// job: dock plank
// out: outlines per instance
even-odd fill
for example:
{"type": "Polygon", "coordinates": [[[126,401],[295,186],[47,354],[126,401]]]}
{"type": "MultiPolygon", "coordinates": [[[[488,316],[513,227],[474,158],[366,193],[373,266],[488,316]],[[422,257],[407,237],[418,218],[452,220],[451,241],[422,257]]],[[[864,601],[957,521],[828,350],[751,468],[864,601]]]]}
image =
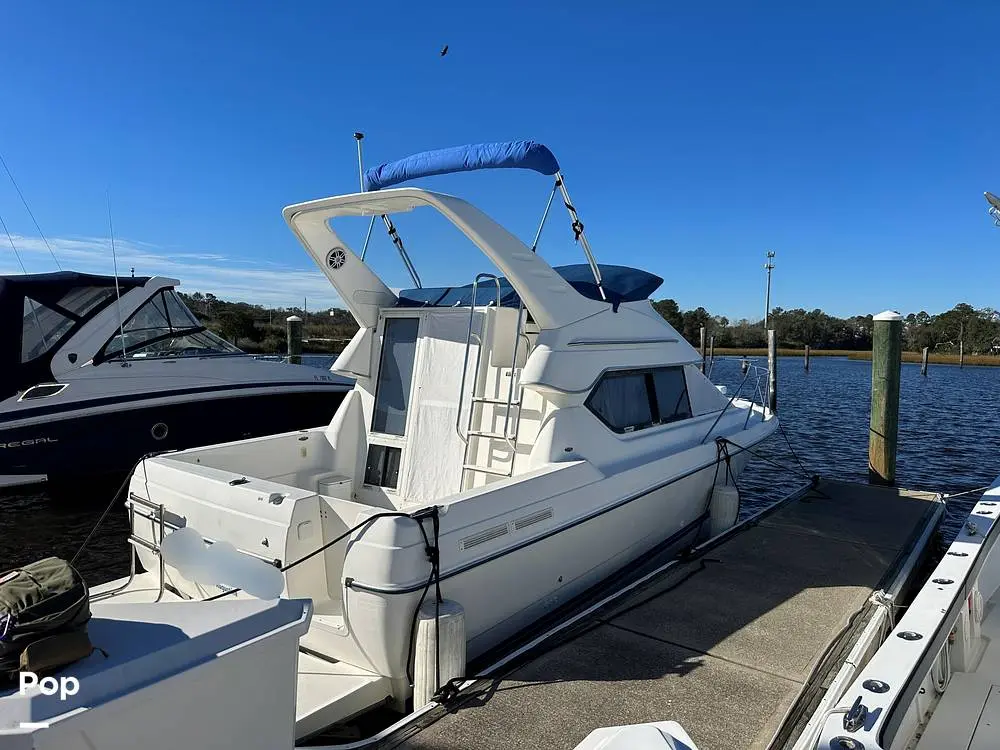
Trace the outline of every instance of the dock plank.
{"type": "Polygon", "coordinates": [[[629,596],[598,612],[574,638],[548,649],[508,673],[483,682],[436,721],[392,746],[415,750],[538,748],[571,750],[596,727],[666,720],[679,721],[701,750],[767,750],[775,746],[775,738],[803,690],[817,677],[817,667],[851,622],[863,613],[872,591],[887,585],[914,542],[941,511],[932,494],[824,481],[812,492],[779,508],[694,560],[676,566],[629,596]]]}

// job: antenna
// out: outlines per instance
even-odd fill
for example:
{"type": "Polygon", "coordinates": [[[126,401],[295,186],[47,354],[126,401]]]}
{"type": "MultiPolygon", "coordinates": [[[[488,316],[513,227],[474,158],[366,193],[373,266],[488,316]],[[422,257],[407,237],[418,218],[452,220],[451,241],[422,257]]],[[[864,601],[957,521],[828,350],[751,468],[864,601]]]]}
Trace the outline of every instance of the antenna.
{"type": "Polygon", "coordinates": [[[120,303],[120,291],[118,279],[116,251],[114,237],[110,197],[110,193],[108,190],[107,198],[110,238],[114,267],[114,273],[116,296],[116,307],[119,319],[120,328],[122,367],[129,367],[126,357],[126,347],[120,303]]]}
{"type": "Polygon", "coordinates": [[[772,261],[775,256],[775,251],[766,251],[767,262],[764,266],[764,268],[767,272],[767,280],[765,305],[764,329],[768,330],[770,303],[771,273],[775,266],[772,261]]]}
{"type": "Polygon", "coordinates": [[[990,205],[989,214],[994,220],[995,225],[1000,226],[1000,198],[988,191],[983,194],[990,205]]]}
{"type": "Polygon", "coordinates": [[[0,163],[15,189],[35,227],[58,268],[61,272],[61,266],[47,239],[41,229],[25,198],[15,180],[7,164],[2,155],[0,155],[0,163]]]}

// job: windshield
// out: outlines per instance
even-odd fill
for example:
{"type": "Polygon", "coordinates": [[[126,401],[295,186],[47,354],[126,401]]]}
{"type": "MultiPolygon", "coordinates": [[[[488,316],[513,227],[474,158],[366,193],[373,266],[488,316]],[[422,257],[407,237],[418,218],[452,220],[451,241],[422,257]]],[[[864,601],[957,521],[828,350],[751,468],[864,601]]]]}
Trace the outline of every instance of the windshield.
{"type": "Polygon", "coordinates": [[[120,332],[109,341],[102,353],[102,359],[122,357],[123,343],[126,358],[132,359],[243,354],[244,352],[205,328],[172,289],[156,294],[134,313],[124,326],[124,335],[120,332]]]}

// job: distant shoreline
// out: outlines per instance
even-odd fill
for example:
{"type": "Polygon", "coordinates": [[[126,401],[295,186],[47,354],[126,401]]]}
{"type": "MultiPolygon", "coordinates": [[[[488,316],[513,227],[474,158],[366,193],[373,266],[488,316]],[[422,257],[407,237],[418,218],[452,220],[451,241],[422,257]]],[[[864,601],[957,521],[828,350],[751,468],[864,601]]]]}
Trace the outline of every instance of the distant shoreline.
{"type": "MultiPolygon", "coordinates": [[[[871,357],[871,351],[841,350],[818,350],[814,349],[810,351],[810,358],[825,357],[844,357],[855,360],[870,361],[871,357]]],[[[717,348],[715,350],[715,355],[759,357],[767,357],[767,350],[763,348],[717,348]]],[[[965,355],[964,362],[966,366],[1000,366],[1000,356],[984,355],[970,355],[965,355]]],[[[928,359],[929,364],[944,365],[959,365],[959,356],[955,354],[940,354],[930,353],[928,359]]],[[[779,348],[778,357],[804,357],[804,349],[779,348]]],[[[921,352],[903,351],[902,356],[903,362],[920,364],[921,360],[921,352]]]]}

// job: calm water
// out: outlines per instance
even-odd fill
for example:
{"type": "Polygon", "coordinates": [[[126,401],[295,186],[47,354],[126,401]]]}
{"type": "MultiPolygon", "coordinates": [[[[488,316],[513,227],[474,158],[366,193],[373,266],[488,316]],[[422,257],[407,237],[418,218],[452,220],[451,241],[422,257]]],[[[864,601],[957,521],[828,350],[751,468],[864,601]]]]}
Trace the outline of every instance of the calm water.
{"type": "MultiPolygon", "coordinates": [[[[919,375],[919,365],[903,365],[897,479],[900,487],[952,493],[988,484],[1000,473],[1000,411],[993,400],[1000,386],[1000,368],[932,366],[926,379],[919,375]]],[[[804,373],[801,358],[780,359],[778,412],[785,434],[808,472],[831,478],[867,481],[867,444],[871,370],[869,362],[813,357],[810,373],[804,373]]],[[[51,554],[71,559],[96,522],[114,491],[82,488],[78,499],[56,503],[43,495],[0,498],[0,571],[51,554]]],[[[756,511],[800,486],[804,479],[780,431],[758,450],[761,455],[797,471],[777,467],[754,458],[739,482],[744,491],[744,516],[756,511]]],[[[124,510],[114,507],[77,564],[92,586],[128,573],[127,528],[124,510]]],[[[734,391],[742,379],[738,359],[718,359],[711,378],[734,391]]],[[[978,495],[950,500],[947,527],[953,534],[978,495]]],[[[317,357],[309,363],[329,367],[329,357],[317,357]]]]}

